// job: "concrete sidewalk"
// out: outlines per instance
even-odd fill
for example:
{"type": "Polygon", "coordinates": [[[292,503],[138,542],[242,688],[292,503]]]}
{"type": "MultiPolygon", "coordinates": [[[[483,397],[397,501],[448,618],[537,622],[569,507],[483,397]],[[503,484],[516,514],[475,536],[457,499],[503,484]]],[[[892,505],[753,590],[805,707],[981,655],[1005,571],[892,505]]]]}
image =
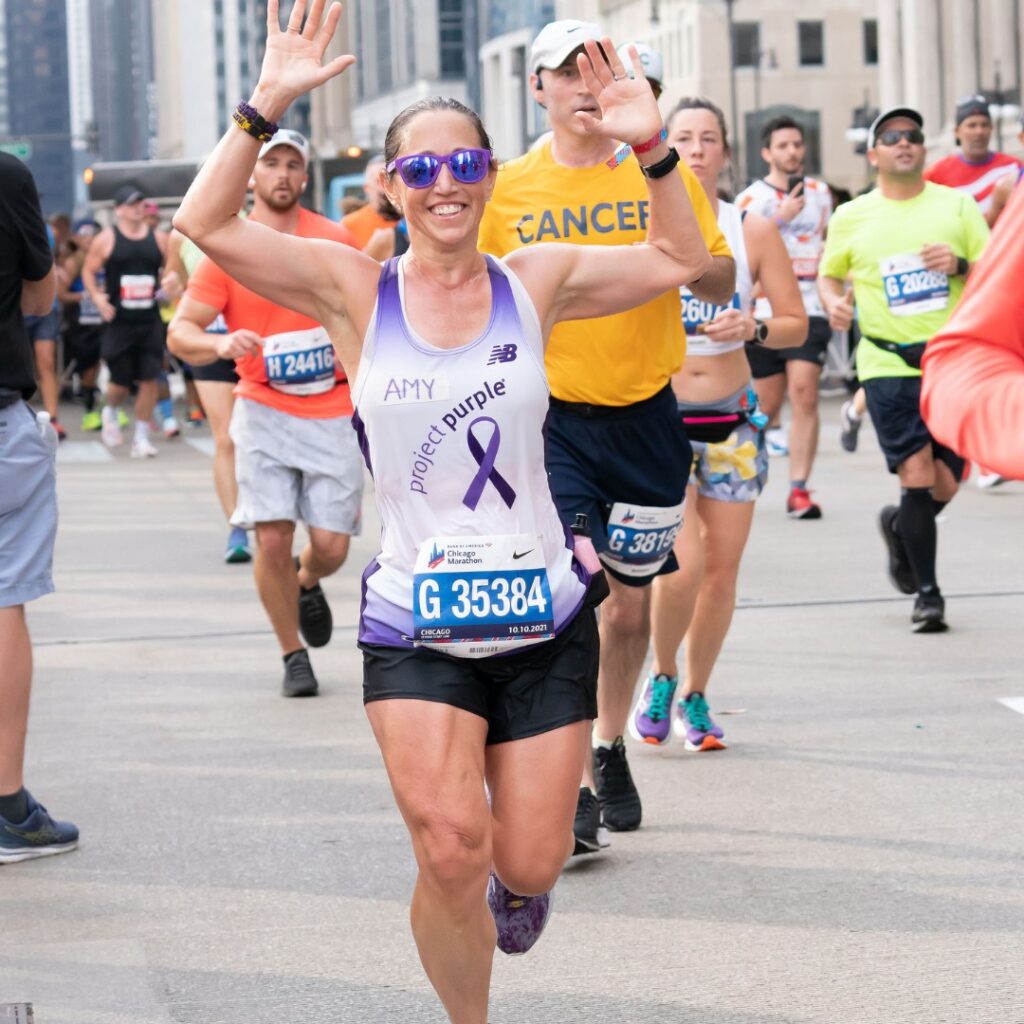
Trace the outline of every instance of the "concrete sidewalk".
{"type": "MultiPolygon", "coordinates": [[[[832,399],[813,485],[826,515],[817,523],[785,519],[785,461],[774,461],[742,571],[739,608],[709,698],[730,743],[728,752],[703,755],[630,746],[631,765],[646,807],[640,832],[615,836],[606,855],[572,861],[562,877],[549,930],[528,957],[496,959],[492,1023],[625,1021],[649,1024],[1001,1024],[1024,1021],[1024,672],[1024,483],[983,493],[968,485],[940,524],[940,571],[951,632],[919,637],[908,630],[911,600],[895,594],[886,579],[875,513],[897,495],[868,426],[855,456],[839,451],[832,399]]],[[[29,608],[37,661],[27,784],[55,814],[77,821],[84,838],[76,854],[0,868],[0,1004],[31,1002],[37,1024],[335,1024],[339,1022],[442,1022],[444,1016],[422,973],[407,923],[414,861],[361,705],[360,659],[354,643],[361,570],[375,551],[376,521],[368,494],[366,528],[343,571],[325,584],[337,623],[332,645],[311,655],[323,689],[315,701],[284,701],[279,695],[281,663],[246,566],[222,565],[223,526],[201,443],[165,442],[158,459],[140,464],[73,436],[60,465],[61,524],[56,562],[58,594],[29,608]]]]}

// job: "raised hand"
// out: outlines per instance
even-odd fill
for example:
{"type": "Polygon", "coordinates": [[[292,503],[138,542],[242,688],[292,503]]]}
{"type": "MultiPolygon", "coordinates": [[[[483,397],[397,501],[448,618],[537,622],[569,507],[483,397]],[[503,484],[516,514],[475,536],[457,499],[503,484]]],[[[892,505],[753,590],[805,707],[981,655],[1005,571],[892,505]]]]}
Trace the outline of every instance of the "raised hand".
{"type": "Polygon", "coordinates": [[[652,90],[646,79],[635,47],[630,47],[630,55],[635,77],[630,78],[610,39],[605,36],[599,47],[596,41],[588,40],[584,44],[586,53],[578,55],[577,62],[584,84],[600,108],[600,118],[580,110],[576,115],[589,133],[603,136],[635,145],[647,142],[663,128],[663,119],[652,90]]]}
{"type": "Polygon", "coordinates": [[[346,53],[324,64],[324,55],[335,33],[342,11],[341,3],[332,3],[324,18],[325,0],[314,0],[305,19],[307,0],[295,0],[286,29],[282,31],[279,18],[279,0],[268,0],[266,48],[257,91],[270,96],[285,107],[296,98],[340,74],[355,62],[355,56],[346,53]]]}

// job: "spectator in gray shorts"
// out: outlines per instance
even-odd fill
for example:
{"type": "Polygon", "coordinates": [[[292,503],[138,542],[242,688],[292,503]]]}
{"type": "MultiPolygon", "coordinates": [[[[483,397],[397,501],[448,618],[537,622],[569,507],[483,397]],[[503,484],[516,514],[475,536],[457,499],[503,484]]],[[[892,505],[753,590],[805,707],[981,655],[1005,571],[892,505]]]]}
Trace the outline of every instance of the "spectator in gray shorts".
{"type": "Polygon", "coordinates": [[[23,315],[44,316],[52,307],[57,287],[53,261],[35,185],[27,168],[15,158],[0,152],[0,864],[66,852],[78,846],[78,829],[71,823],[55,821],[22,785],[32,671],[32,651],[24,611],[25,603],[53,591],[51,568],[57,521],[55,474],[56,434],[49,422],[39,422],[26,400],[36,392],[33,349],[22,319],[23,315]]]}

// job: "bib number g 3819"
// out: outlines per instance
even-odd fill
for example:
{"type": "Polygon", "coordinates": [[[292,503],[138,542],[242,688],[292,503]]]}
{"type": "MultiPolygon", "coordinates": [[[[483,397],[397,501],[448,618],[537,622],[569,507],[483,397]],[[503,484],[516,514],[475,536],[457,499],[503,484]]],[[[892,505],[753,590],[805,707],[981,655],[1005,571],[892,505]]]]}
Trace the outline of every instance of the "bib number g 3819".
{"type": "Polygon", "coordinates": [[[667,507],[647,507],[616,502],[612,507],[607,527],[608,549],[600,554],[602,561],[617,572],[630,576],[648,576],[657,573],[669,557],[682,522],[682,505],[667,507]]]}
{"type": "Polygon", "coordinates": [[[551,592],[539,538],[529,535],[431,538],[419,552],[413,580],[414,642],[460,657],[483,657],[546,640],[554,636],[551,592]]]}

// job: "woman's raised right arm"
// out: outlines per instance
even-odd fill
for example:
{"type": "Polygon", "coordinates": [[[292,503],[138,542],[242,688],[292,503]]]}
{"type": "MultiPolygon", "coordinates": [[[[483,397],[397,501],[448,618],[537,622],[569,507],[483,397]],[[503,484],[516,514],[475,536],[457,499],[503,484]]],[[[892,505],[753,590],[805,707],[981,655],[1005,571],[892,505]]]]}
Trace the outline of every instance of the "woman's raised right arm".
{"type": "MultiPolygon", "coordinates": [[[[200,170],[174,219],[174,227],[191,239],[231,277],[267,299],[307,315],[331,328],[330,320],[345,317],[349,297],[365,293],[367,283],[376,282],[380,266],[355,249],[331,241],[296,237],[238,217],[261,145],[258,139],[233,124],[200,170]]],[[[344,71],[356,58],[346,54],[324,64],[323,58],[341,16],[341,4],[333,3],[324,18],[325,0],[314,0],[302,27],[307,0],[296,0],[286,30],[279,26],[278,0],[269,0],[267,45],[260,79],[249,102],[267,122],[277,122],[296,98],[344,71]]]]}

